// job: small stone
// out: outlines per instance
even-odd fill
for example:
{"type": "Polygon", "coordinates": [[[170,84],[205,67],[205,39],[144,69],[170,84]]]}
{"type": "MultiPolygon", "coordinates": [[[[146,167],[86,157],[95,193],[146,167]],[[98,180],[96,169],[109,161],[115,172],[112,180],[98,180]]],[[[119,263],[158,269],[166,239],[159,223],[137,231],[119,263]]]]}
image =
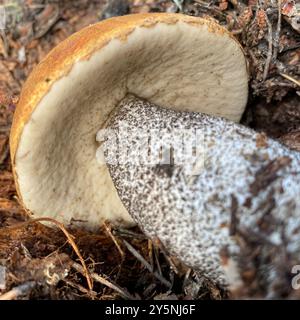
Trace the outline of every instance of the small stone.
{"type": "Polygon", "coordinates": [[[105,6],[101,14],[100,20],[102,20],[110,18],[116,16],[121,16],[127,14],[128,14],[130,9],[128,0],[109,0],[105,6]]]}

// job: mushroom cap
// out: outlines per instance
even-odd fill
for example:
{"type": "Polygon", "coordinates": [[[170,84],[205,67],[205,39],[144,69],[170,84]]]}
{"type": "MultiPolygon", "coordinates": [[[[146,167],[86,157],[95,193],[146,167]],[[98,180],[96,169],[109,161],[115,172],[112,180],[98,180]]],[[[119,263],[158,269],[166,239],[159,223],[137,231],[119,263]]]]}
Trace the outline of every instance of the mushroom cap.
{"type": "Polygon", "coordinates": [[[129,93],[133,94],[163,107],[179,110],[202,112],[222,116],[235,121],[239,120],[245,108],[248,92],[248,75],[246,61],[241,47],[228,31],[213,21],[179,14],[138,14],[112,18],[88,27],[74,34],[54,48],[34,70],[24,85],[14,117],[10,139],[11,156],[16,185],[20,201],[24,207],[37,216],[50,216],[67,224],[72,218],[87,221],[86,227],[91,228],[106,219],[116,222],[133,222],[118,197],[106,165],[101,166],[97,163],[95,154],[98,147],[95,138],[97,131],[104,127],[108,117],[121,100],[129,93]]]}

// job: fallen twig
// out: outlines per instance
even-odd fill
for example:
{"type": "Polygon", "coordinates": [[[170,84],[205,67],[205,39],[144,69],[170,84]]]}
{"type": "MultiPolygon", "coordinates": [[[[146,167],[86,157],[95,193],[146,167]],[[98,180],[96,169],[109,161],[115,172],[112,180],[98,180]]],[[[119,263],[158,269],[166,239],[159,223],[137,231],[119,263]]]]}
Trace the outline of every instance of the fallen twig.
{"type": "Polygon", "coordinates": [[[0,155],[0,165],[2,165],[7,158],[9,153],[9,150],[8,145],[6,142],[2,151],[0,155]]]}
{"type": "Polygon", "coordinates": [[[140,253],[135,250],[127,241],[123,239],[123,241],[128,250],[147,268],[149,272],[153,274],[159,281],[169,288],[171,287],[171,283],[161,275],[155,271],[154,271],[152,267],[140,254],[140,253]]]}
{"type": "Polygon", "coordinates": [[[172,258],[172,257],[169,256],[166,250],[163,245],[159,239],[156,239],[155,244],[160,249],[163,254],[165,258],[169,264],[172,270],[177,274],[179,274],[178,268],[177,267],[175,263],[172,258]]]}
{"type": "Polygon", "coordinates": [[[123,237],[138,239],[142,240],[146,240],[147,238],[144,234],[135,232],[119,227],[118,228],[113,230],[113,233],[116,233],[118,236],[123,237]]]}
{"type": "Polygon", "coordinates": [[[68,280],[64,280],[65,283],[70,286],[76,289],[82,293],[87,295],[93,299],[96,297],[97,293],[94,291],[89,290],[85,288],[81,285],[72,281],[68,280]]]}
{"type": "Polygon", "coordinates": [[[106,232],[107,232],[109,236],[112,240],[116,246],[120,254],[122,259],[124,258],[124,253],[119,244],[117,241],[117,240],[111,231],[111,227],[106,223],[108,222],[104,222],[104,225],[103,223],[106,232]]]}
{"type": "Polygon", "coordinates": [[[150,264],[152,268],[154,268],[154,264],[153,253],[153,245],[152,240],[148,239],[148,249],[150,264]]]}
{"type": "Polygon", "coordinates": [[[154,248],[154,255],[156,264],[158,271],[159,274],[162,275],[162,271],[159,259],[159,254],[158,249],[155,245],[154,248]]]}
{"type": "Polygon", "coordinates": [[[263,74],[263,80],[264,82],[267,78],[271,61],[272,57],[273,44],[272,37],[272,25],[266,13],[265,17],[268,27],[268,51],[263,74]]]}
{"type": "MultiPolygon", "coordinates": [[[[111,281],[108,280],[104,277],[99,275],[99,274],[93,272],[89,274],[93,279],[94,280],[106,286],[119,293],[123,298],[132,300],[136,300],[136,297],[132,296],[131,294],[127,292],[127,290],[120,287],[116,284],[115,284],[111,281]]],[[[84,275],[85,273],[85,271],[83,267],[79,264],[74,262],[72,266],[74,269],[84,275]]]]}
{"type": "Polygon", "coordinates": [[[1,295],[0,296],[0,300],[13,300],[21,296],[23,296],[27,294],[36,286],[36,282],[34,281],[30,281],[16,287],[9,291],[1,295]]]}
{"type": "Polygon", "coordinates": [[[283,73],[279,73],[281,76],[294,83],[300,87],[300,81],[296,79],[295,79],[292,77],[288,75],[283,73]]]}

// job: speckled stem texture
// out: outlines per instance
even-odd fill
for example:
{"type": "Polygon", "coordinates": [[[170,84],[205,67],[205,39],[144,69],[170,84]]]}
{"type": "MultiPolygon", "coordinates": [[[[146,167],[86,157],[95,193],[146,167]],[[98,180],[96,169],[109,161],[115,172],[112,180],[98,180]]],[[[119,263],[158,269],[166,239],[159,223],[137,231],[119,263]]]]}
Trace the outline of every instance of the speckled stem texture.
{"type": "MultiPolygon", "coordinates": [[[[117,133],[117,140],[108,133],[103,144],[104,152],[115,187],[125,207],[148,237],[160,240],[167,250],[189,266],[199,271],[206,277],[222,286],[229,286],[234,289],[255,283],[263,288],[263,294],[270,298],[276,296],[277,288],[282,278],[291,277],[291,266],[300,263],[300,153],[289,150],[280,143],[241,125],[217,117],[196,113],[178,112],[162,108],[130,96],[123,100],[118,111],[110,121],[109,127],[117,133]],[[150,165],[138,164],[133,161],[112,163],[112,149],[116,152],[118,141],[134,155],[142,132],[149,133],[152,129],[165,130],[172,133],[188,129],[194,129],[200,132],[200,152],[197,156],[202,164],[197,175],[191,175],[189,170],[171,161],[169,165],[159,163],[150,165]]],[[[151,134],[152,146],[161,147],[162,138],[151,134]]],[[[176,149],[180,147],[175,138],[171,138],[172,149],[176,160],[176,149]]],[[[190,167],[191,163],[185,166],[190,167]]]]}

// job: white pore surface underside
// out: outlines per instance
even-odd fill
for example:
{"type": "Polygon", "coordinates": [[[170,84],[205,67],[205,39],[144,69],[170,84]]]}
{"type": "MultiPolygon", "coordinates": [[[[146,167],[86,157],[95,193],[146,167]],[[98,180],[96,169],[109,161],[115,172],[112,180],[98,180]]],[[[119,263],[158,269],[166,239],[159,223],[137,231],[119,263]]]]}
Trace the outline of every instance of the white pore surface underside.
{"type": "Polygon", "coordinates": [[[117,195],[106,166],[98,164],[95,156],[98,145],[95,139],[97,131],[102,128],[109,114],[118,103],[129,92],[162,106],[180,110],[200,111],[224,116],[232,120],[238,121],[247,98],[247,86],[245,62],[239,46],[226,35],[209,34],[206,26],[198,27],[179,22],[175,25],[167,25],[160,23],[151,28],[136,28],[129,36],[126,42],[115,39],[93,55],[89,60],[77,62],[68,75],[55,82],[51,89],[44,97],[25,126],[16,155],[16,170],[24,205],[37,216],[51,216],[67,224],[73,218],[87,221],[86,227],[99,226],[104,219],[132,222],[117,195]]]}

